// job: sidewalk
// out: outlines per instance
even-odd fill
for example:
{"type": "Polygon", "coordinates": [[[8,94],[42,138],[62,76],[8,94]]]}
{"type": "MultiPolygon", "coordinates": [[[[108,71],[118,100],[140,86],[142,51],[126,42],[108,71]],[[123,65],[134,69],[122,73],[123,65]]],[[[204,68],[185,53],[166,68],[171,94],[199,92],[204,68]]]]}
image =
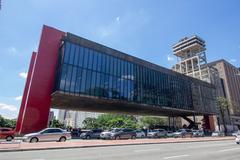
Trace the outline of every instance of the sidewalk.
{"type": "Polygon", "coordinates": [[[127,145],[133,145],[154,144],[175,143],[197,142],[214,141],[233,140],[234,143],[234,137],[207,137],[199,138],[201,137],[197,138],[175,138],[149,139],[145,139],[125,140],[80,140],[78,139],[72,140],[65,142],[48,142],[30,143],[22,142],[18,140],[17,141],[2,143],[4,142],[0,142],[0,152],[5,152],[22,151],[39,150],[58,149],[77,148],[98,147],[116,146],[127,145]]]}

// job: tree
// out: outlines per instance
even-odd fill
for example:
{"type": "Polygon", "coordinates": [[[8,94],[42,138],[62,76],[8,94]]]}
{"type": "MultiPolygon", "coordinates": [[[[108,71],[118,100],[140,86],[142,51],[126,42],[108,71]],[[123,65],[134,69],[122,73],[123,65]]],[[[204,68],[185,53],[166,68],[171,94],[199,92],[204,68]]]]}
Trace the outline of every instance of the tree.
{"type": "Polygon", "coordinates": [[[224,129],[225,136],[227,132],[228,132],[226,124],[225,116],[226,110],[228,113],[228,111],[230,107],[230,102],[228,101],[229,100],[223,97],[217,97],[217,102],[220,113],[222,118],[224,129]]]}
{"type": "Polygon", "coordinates": [[[51,121],[49,126],[53,128],[64,128],[65,126],[63,123],[58,120],[54,119],[51,121]]]}
{"type": "Polygon", "coordinates": [[[96,118],[86,117],[88,118],[84,118],[86,119],[83,121],[84,128],[89,129],[99,128],[98,127],[98,125],[96,121],[96,118]]]}
{"type": "Polygon", "coordinates": [[[159,117],[155,117],[145,116],[141,118],[140,121],[141,125],[145,126],[149,128],[153,128],[164,125],[166,122],[166,118],[159,117]]]}
{"type": "Polygon", "coordinates": [[[15,128],[16,124],[16,119],[7,119],[3,117],[0,115],[0,127],[4,127],[15,128]]]}
{"type": "Polygon", "coordinates": [[[83,121],[84,127],[85,128],[89,129],[98,128],[106,129],[117,128],[129,128],[136,129],[137,127],[137,119],[133,116],[128,115],[114,114],[103,114],[96,118],[92,118],[88,117],[83,121]]]}

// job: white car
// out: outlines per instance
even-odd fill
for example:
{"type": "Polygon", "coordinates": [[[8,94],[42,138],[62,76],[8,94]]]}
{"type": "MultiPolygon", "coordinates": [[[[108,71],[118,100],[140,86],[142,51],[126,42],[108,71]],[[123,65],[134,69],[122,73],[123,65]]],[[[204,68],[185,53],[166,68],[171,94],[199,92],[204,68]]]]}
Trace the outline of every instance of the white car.
{"type": "Polygon", "coordinates": [[[236,140],[235,138],[236,144],[240,144],[240,135],[237,135],[236,140]]]}
{"type": "Polygon", "coordinates": [[[67,140],[71,139],[71,133],[59,128],[48,128],[41,130],[41,131],[24,135],[23,140],[25,142],[35,143],[41,141],[56,141],[63,142],[67,140]]]}
{"type": "Polygon", "coordinates": [[[145,133],[144,132],[140,130],[136,130],[135,133],[136,131],[136,138],[144,138],[145,137],[145,133]]]}
{"type": "Polygon", "coordinates": [[[231,135],[235,137],[238,137],[236,136],[240,135],[240,131],[234,131],[234,133],[233,131],[231,135]]]}

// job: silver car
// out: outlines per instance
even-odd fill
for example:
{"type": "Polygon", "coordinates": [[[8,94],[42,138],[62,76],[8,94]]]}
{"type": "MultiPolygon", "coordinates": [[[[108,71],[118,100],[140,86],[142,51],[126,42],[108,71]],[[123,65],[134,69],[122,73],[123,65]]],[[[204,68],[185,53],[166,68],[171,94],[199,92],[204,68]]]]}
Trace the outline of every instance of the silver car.
{"type": "Polygon", "coordinates": [[[115,129],[112,129],[108,131],[104,131],[100,134],[100,138],[103,139],[110,139],[111,137],[111,133],[113,132],[117,132],[121,130],[117,128],[113,128],[115,129]]]}
{"type": "Polygon", "coordinates": [[[63,142],[67,140],[71,139],[71,133],[59,128],[47,128],[43,130],[35,133],[32,133],[24,135],[23,140],[24,142],[37,143],[35,142],[46,141],[56,141],[63,142]]]}
{"type": "Polygon", "coordinates": [[[163,129],[153,129],[155,130],[150,130],[147,135],[148,138],[156,138],[167,137],[167,131],[163,129]]]}

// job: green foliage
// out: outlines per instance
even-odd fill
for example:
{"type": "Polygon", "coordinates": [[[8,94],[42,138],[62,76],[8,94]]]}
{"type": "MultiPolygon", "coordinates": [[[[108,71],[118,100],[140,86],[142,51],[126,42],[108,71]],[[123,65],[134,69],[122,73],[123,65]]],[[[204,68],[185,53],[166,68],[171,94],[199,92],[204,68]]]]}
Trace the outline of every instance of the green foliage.
{"type": "Polygon", "coordinates": [[[137,120],[135,117],[127,115],[111,114],[105,114],[101,115],[97,118],[89,118],[91,117],[86,118],[83,122],[84,126],[84,128],[90,129],[97,128],[107,129],[114,128],[129,128],[136,129],[137,127],[137,120]]]}
{"type": "Polygon", "coordinates": [[[98,125],[96,121],[96,118],[87,117],[87,119],[86,117],[84,121],[83,122],[84,128],[89,129],[98,128],[98,125]]]}
{"type": "Polygon", "coordinates": [[[230,107],[230,102],[228,101],[229,100],[223,97],[217,97],[217,100],[218,106],[221,112],[222,110],[223,112],[229,109],[230,107]]]}
{"type": "Polygon", "coordinates": [[[229,113],[229,109],[231,105],[230,104],[229,100],[223,97],[217,97],[217,103],[219,108],[219,112],[220,111],[223,123],[225,135],[226,135],[227,131],[228,132],[226,124],[225,116],[225,112],[229,113]]]}
{"type": "Polygon", "coordinates": [[[60,120],[53,119],[50,123],[50,125],[49,126],[53,128],[64,128],[65,127],[64,124],[59,121],[60,120]]]}
{"type": "Polygon", "coordinates": [[[140,121],[140,126],[144,126],[150,128],[155,128],[157,126],[161,126],[167,123],[165,122],[167,121],[166,118],[158,117],[153,117],[145,116],[141,118],[140,121]]]}
{"type": "Polygon", "coordinates": [[[0,127],[4,127],[15,128],[16,124],[16,119],[7,119],[3,117],[0,115],[0,127]]]}

